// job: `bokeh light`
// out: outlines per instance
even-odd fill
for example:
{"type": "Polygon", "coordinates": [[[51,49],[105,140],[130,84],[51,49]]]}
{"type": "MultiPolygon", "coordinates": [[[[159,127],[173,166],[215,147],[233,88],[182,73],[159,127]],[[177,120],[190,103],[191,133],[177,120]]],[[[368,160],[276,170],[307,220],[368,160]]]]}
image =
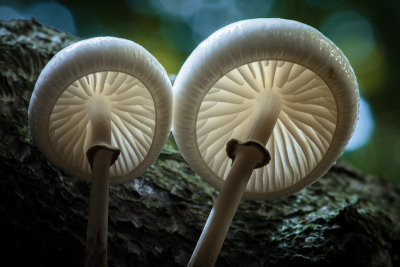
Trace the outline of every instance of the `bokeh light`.
{"type": "Polygon", "coordinates": [[[332,40],[344,53],[349,60],[356,74],[361,94],[359,119],[354,134],[347,147],[343,158],[366,172],[381,175],[389,180],[400,182],[400,152],[400,124],[397,119],[400,115],[400,91],[397,86],[400,82],[399,51],[397,41],[400,31],[400,2],[385,0],[379,1],[367,0],[363,1],[343,0],[247,0],[150,0],[146,1],[124,0],[107,1],[103,0],[90,1],[70,0],[0,0],[0,20],[34,18],[41,23],[68,32],[81,38],[109,35],[129,39],[140,44],[156,57],[170,74],[177,74],[185,60],[197,45],[215,31],[226,25],[239,20],[262,17],[278,17],[297,20],[315,27],[332,40]]]}
{"type": "Polygon", "coordinates": [[[357,149],[363,146],[368,143],[373,133],[374,128],[375,124],[369,104],[362,98],[360,98],[360,102],[358,120],[353,135],[348,144],[345,151],[352,151],[357,149]]]}
{"type": "Polygon", "coordinates": [[[33,18],[39,22],[45,25],[74,34],[76,34],[76,29],[74,19],[69,9],[60,4],[56,2],[40,2],[35,4],[26,6],[17,5],[16,9],[9,6],[0,6],[0,19],[6,20],[15,19],[31,19],[33,18]]]}
{"type": "Polygon", "coordinates": [[[151,5],[157,13],[161,14],[166,14],[183,18],[187,18],[191,16],[199,10],[203,4],[203,1],[199,0],[188,0],[184,1],[178,0],[150,0],[151,5]]]}
{"type": "Polygon", "coordinates": [[[263,17],[267,16],[273,4],[274,0],[254,0],[250,5],[247,1],[231,0],[220,0],[216,1],[200,0],[190,0],[186,1],[174,0],[150,0],[152,7],[160,14],[165,14],[181,20],[188,24],[192,31],[192,38],[197,42],[201,42],[215,31],[224,26],[233,22],[244,19],[254,17],[263,17]]]}
{"type": "Polygon", "coordinates": [[[12,8],[8,6],[0,6],[0,19],[3,20],[18,19],[22,19],[25,17],[22,15],[12,8]]]}
{"type": "Polygon", "coordinates": [[[340,47],[351,63],[355,67],[364,64],[370,55],[375,45],[375,40],[371,25],[370,24],[367,19],[356,13],[351,11],[337,12],[327,18],[321,28],[322,32],[336,44],[340,47]]]}
{"type": "Polygon", "coordinates": [[[47,25],[63,30],[72,34],[76,34],[76,30],[75,26],[74,19],[70,11],[65,7],[61,5],[56,2],[44,2],[42,3],[38,3],[34,5],[28,10],[23,14],[28,18],[34,18],[44,25],[47,25]]]}
{"type": "Polygon", "coordinates": [[[313,7],[329,9],[335,8],[340,6],[344,1],[345,0],[323,0],[325,1],[317,0],[306,0],[305,2],[309,5],[313,7]]]}

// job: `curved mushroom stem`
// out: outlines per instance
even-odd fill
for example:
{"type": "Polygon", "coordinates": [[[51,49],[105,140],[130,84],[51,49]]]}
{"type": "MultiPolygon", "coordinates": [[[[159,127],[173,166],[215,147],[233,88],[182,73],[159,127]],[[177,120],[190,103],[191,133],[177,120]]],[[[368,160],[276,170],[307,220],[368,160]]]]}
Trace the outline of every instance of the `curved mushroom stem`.
{"type": "Polygon", "coordinates": [[[257,163],[262,161],[264,154],[260,152],[258,147],[254,146],[249,146],[239,145],[236,151],[236,156],[230,172],[223,185],[216,200],[205,225],[196,247],[189,262],[188,266],[213,266],[218,256],[228,230],[239,203],[242,197],[249,179],[257,163]],[[257,157],[257,161],[253,160],[257,157]]]}
{"type": "Polygon", "coordinates": [[[92,178],[90,195],[89,212],[87,231],[86,266],[107,266],[107,243],[108,221],[108,208],[109,186],[109,167],[110,159],[112,155],[111,152],[104,149],[99,149],[94,155],[93,159],[92,178]]]}
{"type": "MultiPolygon", "coordinates": [[[[261,144],[238,144],[234,150],[233,164],[229,173],[224,182],[212,209],[190,260],[188,266],[214,266],[233,218],[251,175],[253,171],[256,167],[260,167],[260,162],[265,162],[265,152],[269,155],[265,148],[266,143],[268,142],[279,115],[282,106],[281,99],[278,93],[273,90],[266,90],[256,104],[253,115],[253,120],[250,126],[248,133],[246,133],[247,140],[261,144]],[[264,152],[260,147],[265,149],[264,152]]],[[[227,149],[229,155],[229,146],[227,149]]],[[[264,165],[268,164],[268,160],[264,165]]]]}
{"type": "Polygon", "coordinates": [[[92,145],[87,152],[88,159],[91,169],[91,185],[87,234],[87,238],[85,266],[107,266],[107,246],[108,224],[108,209],[109,187],[109,168],[115,161],[120,153],[119,149],[111,146],[111,128],[110,111],[108,102],[100,96],[95,96],[89,104],[89,113],[92,130],[92,145]]]}
{"type": "Polygon", "coordinates": [[[267,143],[272,133],[282,108],[282,100],[279,93],[274,89],[268,89],[261,92],[255,104],[254,110],[252,116],[252,120],[245,136],[246,141],[254,140],[259,142],[265,146],[267,143]]]}

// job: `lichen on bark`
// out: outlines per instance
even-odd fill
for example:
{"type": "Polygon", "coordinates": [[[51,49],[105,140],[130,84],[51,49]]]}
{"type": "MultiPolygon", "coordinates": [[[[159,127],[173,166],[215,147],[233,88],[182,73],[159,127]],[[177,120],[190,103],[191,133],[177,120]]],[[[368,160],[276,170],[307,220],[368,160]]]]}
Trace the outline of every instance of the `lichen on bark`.
{"type": "MultiPolygon", "coordinates": [[[[49,59],[62,48],[79,39],[65,33],[43,26],[34,21],[0,21],[0,24],[0,213],[0,231],[4,262],[10,262],[9,266],[83,266],[89,191],[89,185],[85,182],[69,176],[48,162],[32,142],[27,125],[27,109],[31,93],[38,75],[49,59]]],[[[296,266],[300,264],[311,266],[336,266],[345,264],[359,266],[400,266],[400,188],[381,179],[352,169],[347,163],[339,162],[325,175],[312,185],[294,195],[274,201],[241,201],[216,266],[296,266]]],[[[188,261],[208,215],[217,192],[196,175],[186,163],[179,152],[171,135],[161,154],[154,164],[139,177],[129,183],[110,187],[109,234],[109,266],[185,266],[188,261]]]]}

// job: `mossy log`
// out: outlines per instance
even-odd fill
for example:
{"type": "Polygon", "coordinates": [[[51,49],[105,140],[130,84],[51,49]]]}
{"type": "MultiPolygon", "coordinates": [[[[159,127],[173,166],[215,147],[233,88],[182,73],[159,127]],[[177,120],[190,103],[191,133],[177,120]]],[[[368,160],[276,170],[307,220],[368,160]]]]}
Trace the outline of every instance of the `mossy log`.
{"type": "MultiPolygon", "coordinates": [[[[28,130],[27,109],[31,93],[38,75],[48,60],[59,50],[78,39],[65,33],[41,25],[34,20],[26,21],[0,21],[0,234],[2,266],[83,266],[84,258],[89,190],[89,183],[69,176],[48,162],[33,143],[28,130]]],[[[242,201],[226,239],[216,266],[297,266],[301,264],[308,266],[400,266],[400,188],[379,178],[354,170],[343,162],[338,162],[326,175],[304,190],[288,197],[272,201],[242,201]]],[[[186,266],[208,215],[217,192],[200,179],[184,161],[175,144],[172,134],[157,161],[140,176],[129,183],[110,187],[109,226],[109,266],[186,266]]]]}

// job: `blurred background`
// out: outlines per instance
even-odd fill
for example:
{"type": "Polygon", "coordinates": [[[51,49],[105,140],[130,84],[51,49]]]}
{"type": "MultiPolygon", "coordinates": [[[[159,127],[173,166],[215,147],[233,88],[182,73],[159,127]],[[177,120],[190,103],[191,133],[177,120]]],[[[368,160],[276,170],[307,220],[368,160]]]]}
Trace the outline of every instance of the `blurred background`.
{"type": "Polygon", "coordinates": [[[17,19],[29,19],[34,18],[41,23],[70,33],[81,38],[100,36],[116,36],[132,40],[142,45],[154,55],[166,69],[169,74],[176,74],[192,50],[203,40],[216,30],[230,23],[244,19],[263,17],[277,17],[297,20],[315,27],[328,37],[341,49],[351,62],[359,82],[361,97],[359,118],[355,132],[343,156],[345,160],[350,162],[358,169],[400,184],[400,91],[398,87],[400,83],[400,53],[399,49],[400,23],[400,1],[382,0],[220,0],[101,0],[94,1],[74,0],[43,1],[23,0],[0,0],[0,20],[17,19]]]}

